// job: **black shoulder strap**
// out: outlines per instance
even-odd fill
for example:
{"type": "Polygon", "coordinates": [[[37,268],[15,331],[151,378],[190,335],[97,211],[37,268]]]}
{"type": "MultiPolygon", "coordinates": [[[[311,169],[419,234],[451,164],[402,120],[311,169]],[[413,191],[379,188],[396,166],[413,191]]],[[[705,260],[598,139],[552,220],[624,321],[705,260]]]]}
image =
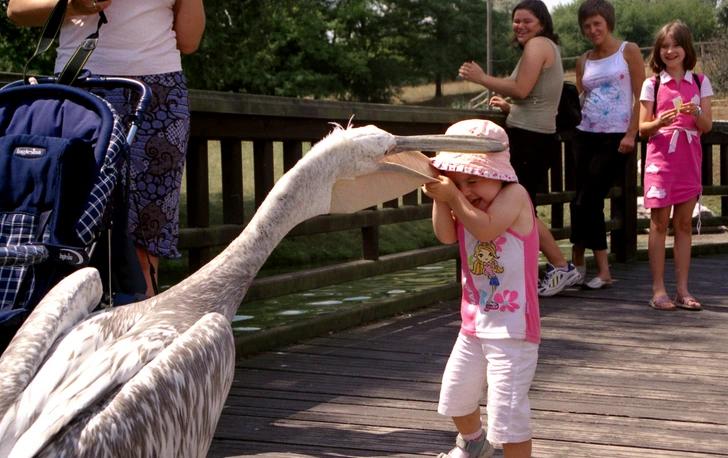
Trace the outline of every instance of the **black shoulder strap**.
{"type": "MultiPolygon", "coordinates": [[[[99,30],[102,25],[108,22],[105,14],[102,10],[99,14],[99,20],[96,31],[87,37],[79,46],[72,57],[66,64],[57,82],[65,84],[72,84],[75,80],[96,46],[99,34],[99,30]]],[[[26,63],[23,72],[23,78],[26,83],[29,83],[28,68],[30,63],[37,56],[47,51],[55,40],[59,32],[67,11],[68,0],[59,0],[49,15],[44,26],[41,36],[34,52],[30,59],[26,63]]]]}
{"type": "Polygon", "coordinates": [[[54,41],[57,36],[66,13],[68,0],[59,0],[49,15],[43,28],[42,33],[35,50],[32,56],[26,61],[23,73],[23,78],[26,84],[30,81],[27,73],[29,65],[35,57],[47,51],[54,41]]]}
{"type": "Polygon", "coordinates": [[[103,11],[99,12],[99,19],[96,30],[85,39],[82,42],[65,65],[58,78],[58,83],[71,85],[75,81],[91,55],[95,49],[98,41],[99,31],[102,25],[108,22],[103,11]]]}
{"type": "Polygon", "coordinates": [[[694,79],[698,89],[699,97],[701,94],[701,79],[699,74],[695,73],[693,73],[694,79]]]}

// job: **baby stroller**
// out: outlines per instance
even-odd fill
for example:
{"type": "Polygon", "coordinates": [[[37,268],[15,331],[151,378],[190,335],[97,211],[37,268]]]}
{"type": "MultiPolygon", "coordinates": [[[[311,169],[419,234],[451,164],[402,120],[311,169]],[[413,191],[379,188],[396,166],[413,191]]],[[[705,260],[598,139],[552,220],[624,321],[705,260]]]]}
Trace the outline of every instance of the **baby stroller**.
{"type": "MultiPolygon", "coordinates": [[[[126,232],[126,198],[123,194],[124,171],[129,148],[137,129],[139,119],[150,103],[151,91],[146,85],[133,79],[94,77],[80,71],[95,47],[99,30],[107,17],[101,12],[96,32],[82,43],[59,76],[44,78],[23,78],[0,89],[0,353],[5,348],[30,311],[55,284],[73,271],[89,264],[98,268],[106,279],[104,302],[113,306],[115,292],[127,295],[116,303],[130,302],[136,292],[145,290],[144,280],[126,232]],[[123,122],[108,102],[94,93],[121,87],[138,97],[135,112],[123,122]],[[123,266],[112,276],[111,251],[123,255],[113,264],[123,266]],[[112,234],[109,230],[113,223],[118,227],[112,234]],[[107,250],[97,249],[97,245],[106,245],[107,250]]],[[[66,12],[67,0],[59,0],[45,25],[35,53],[28,62],[49,48],[57,35],[66,12]]]]}
{"type": "MultiPolygon", "coordinates": [[[[37,84],[28,84],[23,81],[12,83],[0,89],[0,349],[4,348],[29,312],[56,283],[74,270],[89,264],[100,236],[111,225],[113,201],[123,180],[123,171],[129,145],[136,131],[136,120],[148,105],[150,96],[147,86],[135,80],[120,78],[88,77],[76,80],[76,87],[57,83],[54,78],[39,79],[37,84]],[[140,97],[127,135],[122,122],[105,100],[84,89],[123,87],[138,92],[140,97]]],[[[108,286],[107,297],[113,288],[108,286]]]]}

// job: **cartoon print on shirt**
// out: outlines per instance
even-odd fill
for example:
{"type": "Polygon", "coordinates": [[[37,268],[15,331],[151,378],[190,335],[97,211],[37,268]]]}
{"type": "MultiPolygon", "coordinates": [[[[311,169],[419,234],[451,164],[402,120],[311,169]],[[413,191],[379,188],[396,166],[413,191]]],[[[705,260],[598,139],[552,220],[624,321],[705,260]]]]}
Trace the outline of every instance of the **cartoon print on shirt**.
{"type": "Polygon", "coordinates": [[[504,272],[504,268],[498,261],[499,257],[497,253],[498,249],[497,245],[492,241],[487,242],[478,242],[474,248],[473,253],[469,258],[469,267],[472,274],[485,276],[489,279],[490,293],[480,289],[480,305],[482,310],[497,310],[499,307],[495,300],[495,293],[497,288],[500,284],[497,274],[504,272]]]}

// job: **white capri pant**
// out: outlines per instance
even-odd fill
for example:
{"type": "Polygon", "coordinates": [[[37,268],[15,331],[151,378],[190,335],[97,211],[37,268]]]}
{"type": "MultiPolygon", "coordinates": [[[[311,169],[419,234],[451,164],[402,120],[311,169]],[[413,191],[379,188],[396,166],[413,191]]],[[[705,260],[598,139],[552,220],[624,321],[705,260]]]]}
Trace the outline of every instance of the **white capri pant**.
{"type": "Polygon", "coordinates": [[[494,444],[517,443],[531,439],[529,389],[535,373],[538,357],[538,344],[516,339],[482,339],[460,333],[454,346],[444,371],[438,408],[438,413],[452,417],[458,417],[470,414],[478,409],[487,382],[487,440],[494,444]]]}

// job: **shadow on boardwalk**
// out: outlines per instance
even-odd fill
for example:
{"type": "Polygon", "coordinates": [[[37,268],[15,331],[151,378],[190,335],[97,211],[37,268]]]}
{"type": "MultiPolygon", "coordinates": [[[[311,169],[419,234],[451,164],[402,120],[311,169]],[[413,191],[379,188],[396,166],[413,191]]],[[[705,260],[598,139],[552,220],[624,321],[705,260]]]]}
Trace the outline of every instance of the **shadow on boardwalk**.
{"type": "MultiPolygon", "coordinates": [[[[691,291],[707,305],[703,312],[658,312],[648,308],[650,274],[646,262],[612,266],[616,281],[612,288],[598,291],[575,290],[541,301],[543,339],[537,373],[531,390],[534,436],[534,457],[728,457],[728,255],[694,258],[691,273],[691,291]]],[[[435,413],[441,373],[460,324],[456,301],[450,301],[404,316],[361,327],[239,361],[234,383],[209,456],[330,457],[404,457],[433,456],[450,448],[455,435],[450,420],[435,413]]],[[[672,277],[672,264],[668,261],[668,278],[672,277]]]]}

